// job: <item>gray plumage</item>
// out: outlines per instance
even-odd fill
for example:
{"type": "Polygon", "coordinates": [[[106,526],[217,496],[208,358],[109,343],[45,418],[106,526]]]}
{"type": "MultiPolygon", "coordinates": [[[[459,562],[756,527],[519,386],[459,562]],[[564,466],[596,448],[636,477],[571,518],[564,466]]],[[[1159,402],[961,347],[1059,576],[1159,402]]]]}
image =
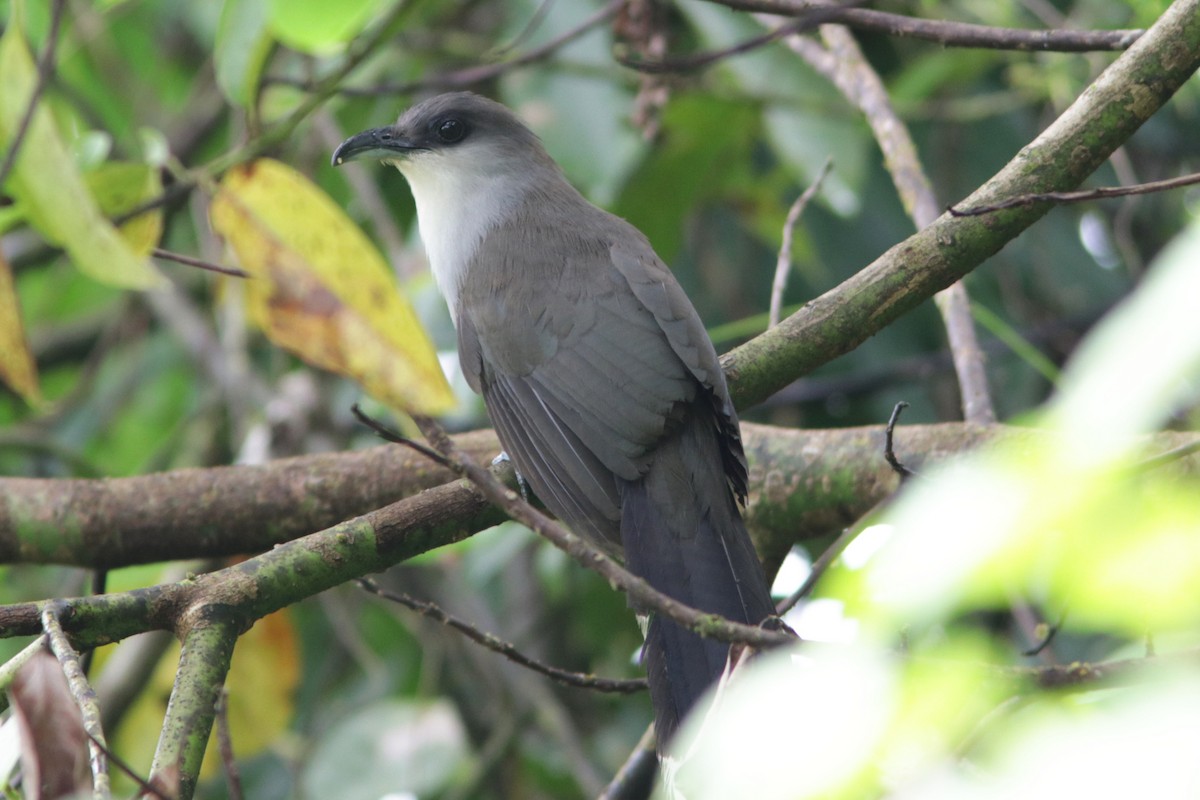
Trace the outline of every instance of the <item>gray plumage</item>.
{"type": "MultiPolygon", "coordinates": [[[[534,135],[505,107],[467,92],[435,97],[408,110],[394,126],[367,131],[348,140],[334,153],[334,162],[371,155],[393,163],[410,180],[432,269],[456,319],[461,365],[472,388],[481,393],[505,451],[545,505],[575,531],[624,558],[630,570],[683,603],[753,625],[774,613],[766,583],[736,505],[746,494],[746,465],[736,416],[715,351],[690,301],[642,234],[626,222],[588,203],[566,180],[534,135]]],[[[647,632],[646,660],[660,741],[667,740],[700,693],[722,673],[728,648],[653,617],[647,632]]]]}

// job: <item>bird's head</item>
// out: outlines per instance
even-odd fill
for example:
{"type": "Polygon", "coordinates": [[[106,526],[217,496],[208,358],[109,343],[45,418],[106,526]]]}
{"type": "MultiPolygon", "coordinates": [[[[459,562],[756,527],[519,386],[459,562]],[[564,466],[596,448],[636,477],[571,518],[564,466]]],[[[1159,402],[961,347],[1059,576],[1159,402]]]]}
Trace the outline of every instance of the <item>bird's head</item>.
{"type": "Polygon", "coordinates": [[[411,107],[401,115],[395,124],[366,130],[345,140],[333,153],[332,162],[335,167],[351,160],[374,159],[393,164],[411,180],[430,169],[445,177],[458,172],[460,177],[483,177],[526,170],[535,165],[551,163],[536,135],[513,113],[503,105],[470,92],[455,92],[436,96],[411,107]]]}

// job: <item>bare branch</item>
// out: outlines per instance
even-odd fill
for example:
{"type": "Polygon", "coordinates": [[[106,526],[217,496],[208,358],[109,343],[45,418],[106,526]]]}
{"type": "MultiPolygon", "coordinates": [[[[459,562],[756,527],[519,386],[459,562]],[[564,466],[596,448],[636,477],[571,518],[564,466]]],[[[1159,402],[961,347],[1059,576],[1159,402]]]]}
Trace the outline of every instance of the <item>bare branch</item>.
{"type": "Polygon", "coordinates": [[[610,782],[596,800],[642,800],[650,795],[653,789],[653,779],[657,771],[658,761],[654,726],[651,724],[640,738],[637,744],[610,782]]]}
{"type": "Polygon", "coordinates": [[[1137,681],[1145,670],[1156,668],[1176,670],[1182,667],[1192,669],[1200,658],[1200,652],[1192,649],[1170,654],[1099,662],[1075,662],[1068,664],[1027,667],[1011,667],[1003,669],[1003,673],[1018,680],[1031,682],[1041,689],[1079,688],[1084,689],[1098,688],[1137,681]]]}
{"type": "Polygon", "coordinates": [[[979,216],[1007,209],[1027,206],[1042,202],[1065,204],[1127,196],[1149,194],[1192,185],[1200,184],[1200,172],[1174,178],[1125,186],[1107,187],[1069,192],[1052,192],[1025,194],[998,203],[962,208],[951,206],[946,209],[953,217],[964,217],[979,216]]]}
{"type": "MultiPolygon", "coordinates": [[[[944,46],[1032,51],[1081,52],[1123,50],[1131,46],[1144,32],[1139,29],[1103,31],[1037,30],[1003,28],[940,20],[926,20],[869,9],[832,7],[833,11],[827,21],[862,30],[868,30],[894,36],[932,41],[944,46]]],[[[828,4],[801,0],[708,0],[733,9],[789,16],[811,13],[814,8],[831,8],[828,4]]]]}
{"type": "Polygon", "coordinates": [[[795,226],[807,205],[815,195],[832,166],[832,157],[828,157],[813,182],[792,204],[785,219],[772,287],[769,308],[769,328],[779,323],[782,304],[782,298],[791,269],[791,255],[795,226]]]}
{"type": "Polygon", "coordinates": [[[816,24],[805,21],[796,21],[784,24],[761,35],[722,49],[685,56],[652,61],[630,58],[618,53],[614,55],[615,60],[623,66],[647,74],[680,73],[698,71],[728,58],[749,52],[791,34],[809,30],[816,24]]]}
{"type": "MultiPolygon", "coordinates": [[[[930,182],[920,161],[916,146],[905,123],[896,112],[879,75],[868,62],[850,31],[842,25],[822,26],[821,35],[827,46],[821,49],[815,42],[795,36],[787,38],[787,45],[824,75],[863,113],[884,156],[885,163],[904,206],[918,230],[930,224],[939,216],[939,208],[930,182]]],[[[980,424],[994,424],[996,417],[988,386],[982,350],[978,342],[965,286],[959,281],[937,293],[934,298],[945,327],[961,395],[964,420],[980,424]]]]}
{"type": "Polygon", "coordinates": [[[78,654],[71,645],[60,624],[56,604],[51,603],[44,606],[41,613],[41,621],[52,651],[59,662],[80,712],[84,729],[88,735],[94,797],[108,797],[110,792],[106,757],[104,752],[107,748],[100,720],[101,716],[95,693],[89,684],[82,668],[78,654]]]}
{"type": "Polygon", "coordinates": [[[220,757],[226,773],[228,794],[230,800],[242,800],[243,795],[241,780],[234,753],[228,715],[228,692],[223,686],[218,695],[215,712],[215,724],[220,757]]]}
{"type": "Polygon", "coordinates": [[[646,679],[608,679],[566,670],[544,664],[526,655],[513,645],[466,622],[451,615],[433,603],[418,600],[406,594],[393,592],[384,589],[368,578],[360,578],[357,582],[363,589],[381,598],[395,602],[459,632],[478,644],[509,659],[519,665],[546,676],[564,685],[611,693],[633,693],[645,690],[648,684],[646,679]]]}
{"type": "Polygon", "coordinates": [[[409,94],[426,89],[461,89],[491,80],[512,69],[540,61],[586,33],[594,27],[614,16],[624,4],[624,0],[610,0],[610,2],[576,26],[564,32],[550,41],[519,56],[498,63],[478,66],[437,74],[407,82],[366,87],[340,86],[327,87],[327,79],[316,83],[309,80],[299,80],[284,76],[268,76],[263,82],[291,86],[309,92],[315,92],[328,88],[333,92],[341,95],[366,97],[409,94]]]}
{"type": "Polygon", "coordinates": [[[240,278],[247,278],[251,277],[249,273],[237,268],[221,266],[186,254],[177,253],[160,248],[155,248],[150,252],[154,257],[163,259],[213,272],[240,278]]]}
{"type": "Polygon", "coordinates": [[[524,524],[587,568],[595,571],[645,609],[658,613],[699,635],[730,643],[741,642],[765,648],[794,643],[796,638],[756,626],[738,623],[691,608],[656,590],[642,579],[627,571],[607,555],[532,506],[502,484],[491,473],[460,453],[441,427],[429,418],[413,417],[432,446],[461,468],[463,474],[472,481],[488,500],[504,511],[511,518],[524,524]]]}
{"type": "Polygon", "coordinates": [[[895,454],[893,446],[895,427],[903,410],[910,405],[906,402],[902,401],[895,404],[885,429],[885,441],[884,456],[887,463],[903,480],[915,476],[914,472],[899,461],[895,454]]]}
{"type": "Polygon", "coordinates": [[[809,574],[798,588],[788,597],[778,603],[776,609],[776,614],[783,617],[802,599],[809,595],[815,587],[818,581],[852,541],[858,536],[862,529],[858,524],[847,528],[826,548],[812,565],[809,574]]]}
{"type": "Polygon", "coordinates": [[[142,777],[125,761],[105,745],[92,739],[96,746],[101,748],[109,762],[137,784],[141,791],[139,797],[150,796],[164,800],[175,800],[176,792],[169,790],[161,783],[151,783],[142,777]]]}
{"type": "MultiPolygon", "coordinates": [[[[901,242],[839,286],[806,304],[802,311],[723,357],[736,405],[740,407],[757,403],[814,367],[851,350],[932,295],[961,278],[1043,216],[1047,208],[1036,206],[1010,210],[984,221],[945,214],[913,236],[901,242]]],[[[1070,191],[1093,172],[1181,87],[1200,66],[1200,0],[1177,0],[1134,45],[1111,64],[1055,122],[970,198],[970,205],[992,204],[1011,196],[1034,192],[1070,191]]]]}

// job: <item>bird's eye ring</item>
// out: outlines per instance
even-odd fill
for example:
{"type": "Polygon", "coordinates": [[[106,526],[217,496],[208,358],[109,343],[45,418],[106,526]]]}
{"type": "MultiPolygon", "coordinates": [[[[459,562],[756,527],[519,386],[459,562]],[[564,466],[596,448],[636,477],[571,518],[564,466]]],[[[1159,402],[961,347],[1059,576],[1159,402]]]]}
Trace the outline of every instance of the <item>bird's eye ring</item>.
{"type": "Polygon", "coordinates": [[[440,141],[447,144],[452,144],[460,141],[467,135],[467,127],[465,123],[459,119],[455,118],[446,118],[439,121],[435,124],[435,134],[440,141]]]}

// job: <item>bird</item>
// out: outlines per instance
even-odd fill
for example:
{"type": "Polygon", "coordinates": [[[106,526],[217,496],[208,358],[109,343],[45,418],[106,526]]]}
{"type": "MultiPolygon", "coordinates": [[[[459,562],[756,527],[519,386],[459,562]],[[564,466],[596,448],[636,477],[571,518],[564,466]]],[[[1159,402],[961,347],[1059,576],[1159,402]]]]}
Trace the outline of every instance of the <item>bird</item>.
{"type": "MultiPolygon", "coordinates": [[[[654,588],[687,605],[749,625],[759,625],[774,614],[769,587],[740,513],[746,499],[748,471],[738,420],[718,356],[695,308],[645,236],[634,225],[592,204],[573,187],[532,130],[507,106],[471,92],[452,92],[427,98],[404,111],[394,124],[363,131],[341,142],[331,157],[335,166],[354,159],[376,159],[401,171],[415,200],[419,231],[435,281],[455,323],[461,367],[471,388],[481,395],[505,453],[542,503],[574,532],[624,561],[626,568],[654,588]]],[[[644,624],[643,664],[646,669],[660,754],[700,697],[727,671],[730,647],[634,606],[644,624]]]]}

